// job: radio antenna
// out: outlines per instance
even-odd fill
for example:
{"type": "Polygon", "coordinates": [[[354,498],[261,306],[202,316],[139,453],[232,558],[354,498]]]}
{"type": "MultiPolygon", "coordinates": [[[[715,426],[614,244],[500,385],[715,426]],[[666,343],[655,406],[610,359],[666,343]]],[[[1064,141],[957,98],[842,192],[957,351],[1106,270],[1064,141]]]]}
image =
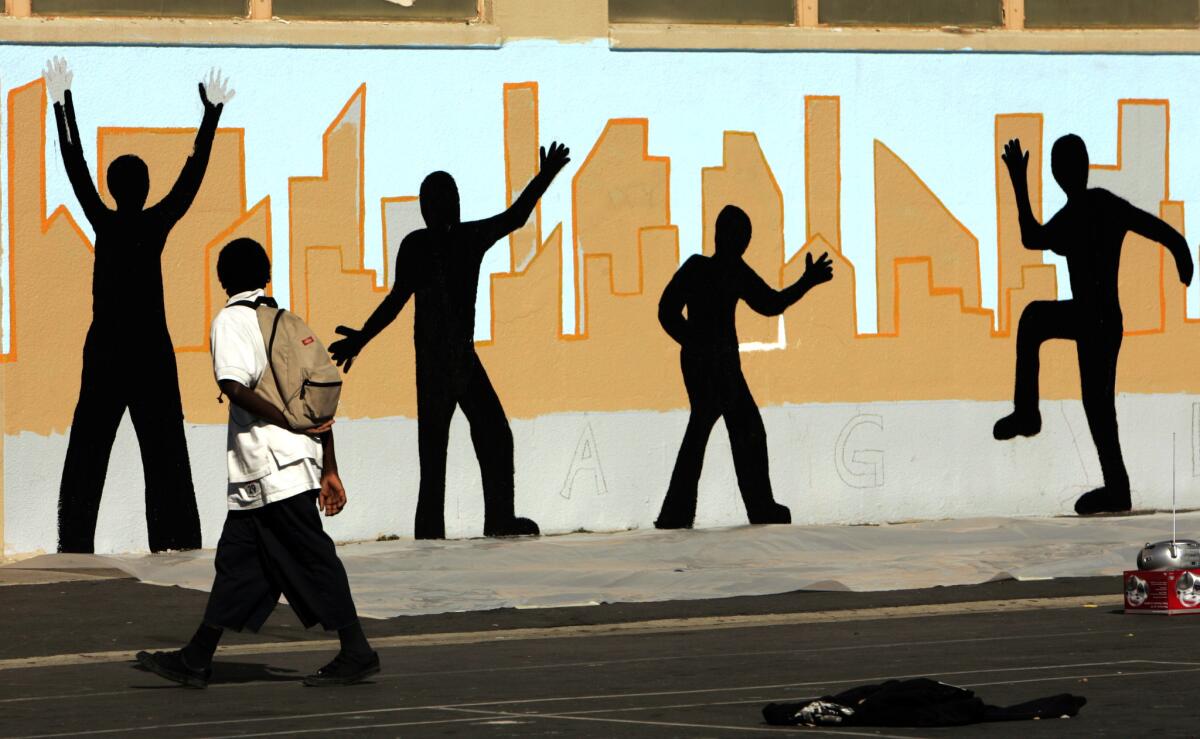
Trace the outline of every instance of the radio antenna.
{"type": "Polygon", "coordinates": [[[1172,434],[1172,543],[1174,544],[1176,540],[1176,474],[1175,467],[1176,445],[1176,434],[1174,431],[1172,434]]]}

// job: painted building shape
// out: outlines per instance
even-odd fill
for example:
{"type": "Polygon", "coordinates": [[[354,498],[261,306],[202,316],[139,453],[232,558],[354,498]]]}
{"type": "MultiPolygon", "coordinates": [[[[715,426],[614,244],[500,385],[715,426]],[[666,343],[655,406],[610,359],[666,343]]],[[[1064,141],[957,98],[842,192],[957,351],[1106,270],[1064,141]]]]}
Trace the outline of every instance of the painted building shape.
{"type": "MultiPolygon", "coordinates": [[[[1036,113],[1000,114],[995,119],[999,316],[981,306],[978,241],[887,142],[874,144],[879,334],[858,334],[854,266],[843,254],[840,218],[840,105],[837,97],[812,96],[804,103],[806,241],[789,260],[783,234],[784,195],[753,132],[725,132],[719,163],[702,171],[703,252],[712,253],[712,219],[730,201],[750,213],[755,229],[747,260],[770,285],[787,285],[803,273],[805,256],[830,253],[836,277],[778,319],[739,315],[745,371],[760,405],[924,399],[1000,400],[1012,396],[1013,328],[1029,301],[1056,297],[1055,268],[1021,245],[1011,187],[998,154],[1006,140],[1018,137],[1030,152],[1030,188],[1035,214],[1041,215],[1042,118],[1036,113]]],[[[572,188],[572,224],[542,224],[539,210],[507,240],[509,270],[491,276],[492,338],[477,345],[510,417],[531,417],[555,412],[676,409],[686,405],[675,346],[657,324],[657,299],[679,263],[679,235],[670,215],[670,159],[649,150],[647,118],[609,120],[572,179],[552,186],[572,188]],[[568,241],[576,283],[575,332],[562,332],[563,240],[568,241]]],[[[78,389],[81,351],[90,316],[91,244],[63,205],[46,214],[46,158],[46,95],[40,79],[8,94],[11,335],[4,366],[6,432],[63,433],[69,425],[78,389]]],[[[289,278],[293,307],[329,344],[339,324],[360,326],[394,281],[396,249],[404,235],[422,226],[419,200],[410,193],[381,199],[378,210],[365,202],[364,175],[366,85],[355,89],[322,136],[323,165],[320,173],[297,173],[289,178],[289,278]],[[363,241],[367,217],[382,218],[385,243],[374,248],[363,241]],[[364,249],[382,248],[384,275],[364,268],[364,249]]],[[[242,130],[220,129],[200,196],[169,242],[164,256],[168,318],[177,350],[185,413],[192,423],[222,423],[227,407],[217,403],[207,348],[207,326],[225,299],[215,276],[216,253],[230,239],[249,235],[270,248],[270,202],[246,203],[242,130]]],[[[1121,286],[1129,336],[1120,359],[1120,392],[1192,392],[1200,346],[1195,322],[1185,318],[1185,294],[1166,250],[1131,236],[1122,265],[1121,286]]],[[[1093,185],[1109,188],[1182,229],[1183,204],[1170,199],[1167,101],[1122,100],[1117,163],[1093,165],[1093,185]]],[[[351,418],[415,415],[411,307],[360,355],[344,389],[342,413],[351,418]]],[[[536,171],[539,145],[537,84],[523,81],[503,86],[505,195],[510,204],[536,171]]],[[[155,194],[167,186],[188,153],[194,129],[98,129],[98,161],[134,151],[147,160],[155,194]]],[[[1053,341],[1043,350],[1042,387],[1045,398],[1078,397],[1074,346],[1053,341]]]]}

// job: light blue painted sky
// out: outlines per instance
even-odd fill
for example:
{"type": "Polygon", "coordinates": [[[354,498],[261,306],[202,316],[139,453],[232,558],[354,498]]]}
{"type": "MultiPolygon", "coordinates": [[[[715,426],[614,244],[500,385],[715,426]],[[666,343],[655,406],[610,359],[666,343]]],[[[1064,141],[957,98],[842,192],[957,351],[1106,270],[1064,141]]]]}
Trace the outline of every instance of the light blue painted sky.
{"type": "MultiPolygon", "coordinates": [[[[502,83],[535,80],[539,83],[541,138],[569,143],[574,158],[543,200],[544,234],[561,220],[570,234],[570,180],[610,117],[647,117],[650,122],[650,153],[671,158],[672,216],[679,228],[684,255],[700,250],[700,168],[720,164],[724,130],[755,131],[785,195],[785,240],[789,255],[804,243],[803,99],[812,94],[841,96],[843,252],[857,267],[860,330],[875,329],[873,140],[880,139],[903,158],[980,241],[984,304],[994,307],[996,287],[993,127],[995,113],[1044,112],[1046,144],[1067,131],[1083,135],[1095,164],[1115,161],[1118,98],[1168,98],[1171,102],[1171,197],[1187,201],[1188,224],[1196,225],[1200,198],[1200,96],[1192,88],[1200,57],[1177,55],[1043,55],[963,53],[837,53],[615,52],[603,42],[579,45],[529,41],[494,49],[311,49],[0,46],[0,85],[4,93],[37,77],[47,57],[62,54],[74,67],[76,104],[87,156],[94,163],[97,126],[195,126],[202,112],[194,84],[214,64],[230,76],[238,94],[224,114],[221,125],[246,129],[248,201],[271,195],[277,295],[287,299],[287,179],[321,173],[321,133],[360,83],[367,82],[366,129],[367,267],[381,268],[380,197],[415,194],[423,175],[438,168],[458,177],[465,219],[485,216],[503,208],[502,83]]],[[[51,119],[48,135],[48,206],[62,202],[81,216],[59,162],[51,119]]],[[[1063,203],[1045,158],[1046,213],[1063,203]]],[[[502,243],[485,261],[485,270],[506,268],[506,247],[502,243]]],[[[481,298],[477,336],[488,332],[488,301],[481,298]]],[[[572,315],[574,281],[567,275],[563,313],[572,315]]],[[[1065,268],[1059,270],[1065,295],[1065,268]]]]}

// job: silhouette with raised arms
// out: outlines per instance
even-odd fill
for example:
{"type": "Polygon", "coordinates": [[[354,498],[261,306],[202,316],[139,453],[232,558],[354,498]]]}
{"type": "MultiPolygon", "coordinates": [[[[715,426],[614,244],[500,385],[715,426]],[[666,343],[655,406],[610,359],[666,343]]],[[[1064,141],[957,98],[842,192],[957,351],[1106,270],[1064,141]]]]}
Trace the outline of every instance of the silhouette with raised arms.
{"type": "Polygon", "coordinates": [[[420,187],[419,202],[426,227],[404,237],[397,254],[395,285],[359,331],[340,325],[335,331],[344,337],[328,346],[332,357],[347,372],[362,349],[397,317],[410,298],[415,298],[415,342],[420,482],[414,532],[416,539],[445,538],[444,509],[446,463],[450,422],[456,407],[461,408],[470,425],[471,437],[481,470],[485,509],[484,536],[538,535],[539,527],[531,520],[514,516],[513,437],[503,407],[474,348],[475,303],[482,258],[495,243],[526,223],[536,204],[560,170],[569,162],[569,149],[556,143],[540,150],[540,170],[506,211],[482,220],[461,223],[458,188],[452,176],[440,170],[427,176],[420,187]]]}
{"type": "Polygon", "coordinates": [[[791,523],[790,509],[774,500],[770,481],[765,426],[741,369],[735,315],[738,302],[743,300],[753,310],[768,317],[781,314],[814,287],[832,279],[832,264],[826,253],[815,260],[808,253],[805,272],[797,281],[782,290],[772,289],[742,258],[751,240],[752,224],[744,210],[727,204],[716,219],[714,256],[693,255],[681,266],[665,288],[659,303],[659,321],[666,332],[681,346],[680,361],[691,412],[662,508],[654,526],[661,529],[690,528],[694,520],[699,482],[708,438],[718,418],[724,417],[731,445],[738,484],[751,524],[791,523]]]}
{"type": "Polygon", "coordinates": [[[1185,238],[1165,222],[1104,189],[1087,187],[1089,160],[1083,139],[1072,134],[1059,138],[1052,147],[1051,164],[1053,176],[1067,196],[1067,203],[1045,225],[1038,222],[1031,209],[1027,180],[1028,152],[1022,152],[1018,139],[1008,141],[1001,156],[1008,168],[1016,198],[1022,242],[1027,249],[1050,250],[1067,259],[1072,296],[1069,300],[1031,302],[1022,312],[1017,331],[1014,400],[1014,412],[995,423],[993,434],[998,441],[1040,432],[1039,391],[1040,347],[1047,340],[1064,339],[1076,341],[1082,401],[1103,474],[1104,485],[1079,497],[1074,508],[1081,515],[1131,511],[1130,482],[1121,452],[1115,404],[1116,373],[1124,326],[1118,291],[1118,279],[1122,245],[1129,231],[1165,246],[1175,260],[1181,283],[1191,284],[1194,266],[1185,238]]]}
{"type": "Polygon", "coordinates": [[[146,208],[150,183],[146,164],[134,154],[117,157],[107,168],[107,183],[117,208],[108,207],[98,193],[84,157],[70,87],[74,76],[64,60],[57,58],[48,63],[43,76],[54,105],[60,149],[70,184],[95,235],[92,320],[84,346],[80,394],[72,422],[59,497],[59,550],[63,552],[93,552],[97,516],[112,446],[121,418],[127,408],[137,436],[144,471],[146,516],[150,551],[193,549],[201,546],[200,527],[183,424],[183,415],[174,350],[166,319],[161,258],[170,230],[185,215],[203,181],[221,111],[235,93],[215,70],[198,87],[204,112],[193,150],[172,187],[161,201],[146,208]]]}

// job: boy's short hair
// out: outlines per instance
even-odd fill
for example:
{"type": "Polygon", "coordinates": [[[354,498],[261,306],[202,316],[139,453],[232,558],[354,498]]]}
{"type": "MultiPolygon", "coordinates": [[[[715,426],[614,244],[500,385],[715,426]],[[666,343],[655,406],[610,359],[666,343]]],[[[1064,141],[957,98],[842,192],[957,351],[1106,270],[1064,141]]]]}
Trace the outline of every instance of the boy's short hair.
{"type": "Polygon", "coordinates": [[[231,295],[263,288],[270,281],[271,271],[270,261],[262,245],[250,238],[239,238],[225,245],[220,252],[217,263],[217,274],[222,287],[231,295]]]}

